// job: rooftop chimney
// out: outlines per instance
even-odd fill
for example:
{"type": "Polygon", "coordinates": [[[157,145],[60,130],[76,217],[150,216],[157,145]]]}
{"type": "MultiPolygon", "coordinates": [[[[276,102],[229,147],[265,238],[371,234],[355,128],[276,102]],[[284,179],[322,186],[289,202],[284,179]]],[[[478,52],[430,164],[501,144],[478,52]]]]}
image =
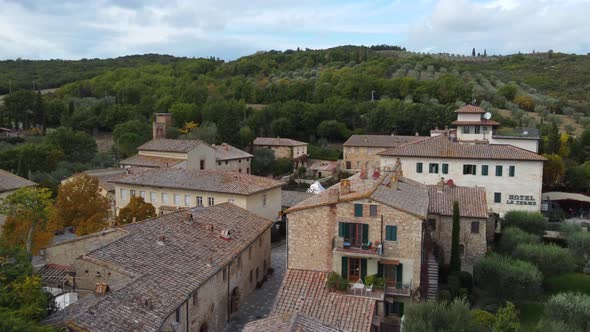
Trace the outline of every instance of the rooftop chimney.
{"type": "Polygon", "coordinates": [[[373,175],[372,176],[374,180],[377,180],[380,176],[380,172],[378,168],[375,168],[373,172],[373,175]]]}
{"type": "Polygon", "coordinates": [[[206,230],[210,230],[210,231],[214,229],[214,228],[213,224],[206,224],[205,227],[206,230]]]}
{"type": "Polygon", "coordinates": [[[224,230],[221,230],[221,236],[220,234],[221,239],[228,241],[231,240],[231,234],[230,230],[226,229],[222,229],[224,230]]]}
{"type": "Polygon", "coordinates": [[[360,178],[363,179],[367,179],[367,170],[364,168],[361,169],[360,178]]]}
{"type": "Polygon", "coordinates": [[[164,246],[165,242],[165,236],[163,235],[161,236],[159,236],[158,240],[156,242],[158,245],[163,246],[164,246]]]}
{"type": "Polygon", "coordinates": [[[415,132],[415,136],[418,137],[419,136],[419,132],[415,132]]]}
{"type": "Polygon", "coordinates": [[[184,219],[184,223],[188,225],[192,225],[194,220],[192,213],[188,213],[185,220],[184,219]]]}
{"type": "Polygon", "coordinates": [[[391,179],[390,183],[390,187],[394,190],[399,190],[399,186],[398,177],[394,174],[391,179]]]}

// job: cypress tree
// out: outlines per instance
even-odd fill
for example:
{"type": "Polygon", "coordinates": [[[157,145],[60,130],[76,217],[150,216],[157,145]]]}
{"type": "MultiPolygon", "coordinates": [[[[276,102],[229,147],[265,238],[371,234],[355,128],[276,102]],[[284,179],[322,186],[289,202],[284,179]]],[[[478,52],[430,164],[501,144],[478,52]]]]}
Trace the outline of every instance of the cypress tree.
{"type": "Polygon", "coordinates": [[[452,244],[451,249],[450,268],[451,272],[457,272],[461,271],[461,264],[459,247],[460,245],[459,240],[460,242],[460,220],[459,205],[456,200],[453,204],[452,227],[452,244]]]}

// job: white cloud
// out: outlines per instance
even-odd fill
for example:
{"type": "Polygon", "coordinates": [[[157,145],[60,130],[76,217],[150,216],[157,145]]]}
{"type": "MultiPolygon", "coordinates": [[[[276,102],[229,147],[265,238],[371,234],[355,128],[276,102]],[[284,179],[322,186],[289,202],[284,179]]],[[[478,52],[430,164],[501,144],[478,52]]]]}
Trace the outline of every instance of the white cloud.
{"type": "Polygon", "coordinates": [[[587,16],[590,11],[590,1],[525,0],[501,0],[482,2],[463,0],[441,0],[436,5],[427,19],[412,26],[407,41],[409,48],[420,50],[428,48],[433,52],[443,52],[469,54],[473,46],[480,52],[487,48],[488,54],[495,53],[502,54],[552,49],[566,52],[585,53],[590,51],[590,27],[587,16]]]}

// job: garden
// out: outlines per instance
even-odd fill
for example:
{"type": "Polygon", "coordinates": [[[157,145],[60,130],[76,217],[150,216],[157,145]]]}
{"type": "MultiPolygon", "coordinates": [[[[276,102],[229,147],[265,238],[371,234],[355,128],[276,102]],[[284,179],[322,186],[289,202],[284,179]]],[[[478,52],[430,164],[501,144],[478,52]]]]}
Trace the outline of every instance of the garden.
{"type": "Polygon", "coordinates": [[[565,242],[554,243],[542,237],[548,224],[543,214],[518,211],[511,211],[506,214],[502,223],[503,232],[491,251],[474,265],[473,275],[451,268],[449,273],[444,270],[441,276],[442,283],[438,301],[428,301],[408,306],[405,311],[403,331],[569,331],[573,332],[590,331],[590,275],[587,274],[590,255],[590,232],[577,225],[563,224],[560,230],[565,242]]]}

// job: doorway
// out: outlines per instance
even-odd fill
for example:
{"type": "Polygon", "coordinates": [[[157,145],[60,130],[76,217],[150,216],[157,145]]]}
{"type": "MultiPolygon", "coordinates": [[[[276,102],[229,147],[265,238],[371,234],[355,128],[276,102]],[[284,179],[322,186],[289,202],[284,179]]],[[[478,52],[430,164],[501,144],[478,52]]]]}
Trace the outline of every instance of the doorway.
{"type": "Polygon", "coordinates": [[[349,281],[354,282],[358,281],[361,277],[361,258],[355,258],[349,257],[348,260],[348,276],[349,281]]]}
{"type": "Polygon", "coordinates": [[[235,287],[232,291],[230,299],[230,313],[232,314],[238,311],[239,307],[239,298],[240,296],[238,287],[235,287]]]}
{"type": "Polygon", "coordinates": [[[395,287],[396,285],[396,265],[390,264],[386,264],[384,265],[383,266],[383,277],[385,281],[387,287],[395,287]]]}

